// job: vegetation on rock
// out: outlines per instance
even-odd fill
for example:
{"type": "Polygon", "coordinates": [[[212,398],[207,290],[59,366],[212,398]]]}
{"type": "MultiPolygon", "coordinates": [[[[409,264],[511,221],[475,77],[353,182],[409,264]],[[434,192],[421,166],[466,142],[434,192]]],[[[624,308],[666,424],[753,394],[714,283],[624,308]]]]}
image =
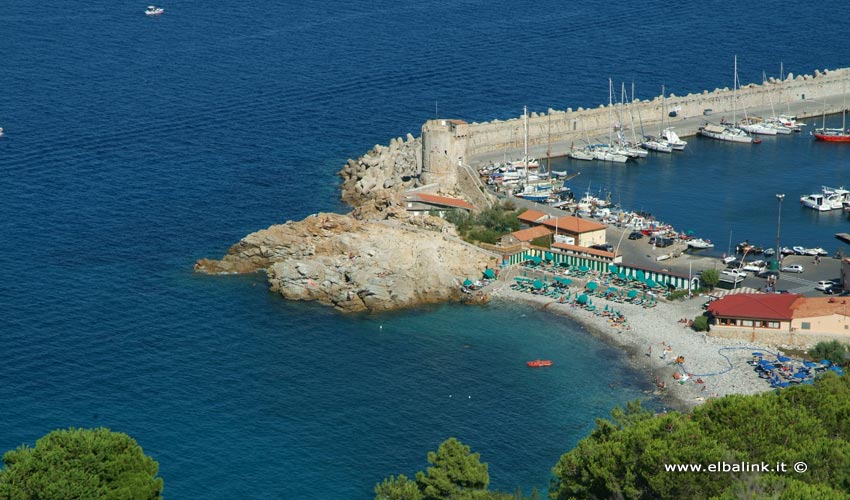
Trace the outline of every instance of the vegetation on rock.
{"type": "Polygon", "coordinates": [[[517,217],[520,213],[512,203],[504,203],[487,209],[475,215],[470,214],[464,210],[457,209],[446,212],[445,219],[455,225],[459,235],[468,242],[481,242],[495,244],[499,237],[508,233],[519,230],[520,223],[517,217]]]}

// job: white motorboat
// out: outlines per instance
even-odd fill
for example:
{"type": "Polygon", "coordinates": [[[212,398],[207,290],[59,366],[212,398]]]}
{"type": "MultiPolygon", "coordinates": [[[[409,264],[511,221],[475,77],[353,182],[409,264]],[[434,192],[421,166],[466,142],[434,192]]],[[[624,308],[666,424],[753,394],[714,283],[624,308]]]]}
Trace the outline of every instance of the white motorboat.
{"type": "Polygon", "coordinates": [[[813,193],[813,194],[802,196],[800,200],[802,206],[808,208],[820,211],[827,211],[832,210],[831,204],[827,202],[825,195],[821,193],[813,193]]]}
{"type": "Polygon", "coordinates": [[[777,129],[769,127],[761,123],[743,123],[739,125],[739,128],[751,134],[770,135],[777,135],[777,129]]]}
{"type": "Polygon", "coordinates": [[[594,159],[593,153],[584,148],[580,149],[571,148],[568,154],[570,158],[578,160],[589,161],[594,159]]]}
{"type": "Polygon", "coordinates": [[[684,149],[687,144],[687,142],[680,139],[676,132],[675,132],[672,127],[662,130],[662,138],[670,145],[673,150],[680,151],[684,150],[684,149]]]}
{"type": "Polygon", "coordinates": [[[697,239],[692,239],[687,242],[688,247],[698,249],[713,248],[714,246],[709,240],[697,239]]]}
{"type": "Polygon", "coordinates": [[[792,249],[795,255],[805,255],[806,250],[804,247],[800,246],[793,246],[792,249]]]}
{"type": "Polygon", "coordinates": [[[670,144],[663,140],[658,140],[652,137],[647,137],[643,143],[642,142],[642,147],[647,150],[666,153],[671,153],[673,149],[670,144]]]}
{"type": "Polygon", "coordinates": [[[818,255],[821,256],[825,256],[829,254],[823,249],[819,247],[813,247],[815,248],[810,248],[804,249],[803,254],[809,256],[814,256],[818,255]]]}
{"type": "Polygon", "coordinates": [[[611,151],[607,149],[598,148],[593,150],[593,159],[601,161],[608,161],[618,163],[625,163],[628,161],[629,157],[623,154],[611,151]]]}
{"type": "Polygon", "coordinates": [[[164,8],[160,7],[152,6],[148,6],[145,12],[146,15],[151,16],[160,15],[164,13],[164,8]]]}
{"type": "Polygon", "coordinates": [[[740,129],[734,127],[717,125],[706,123],[706,125],[699,128],[699,134],[711,138],[730,142],[747,143],[752,143],[753,139],[747,133],[740,129]]]}

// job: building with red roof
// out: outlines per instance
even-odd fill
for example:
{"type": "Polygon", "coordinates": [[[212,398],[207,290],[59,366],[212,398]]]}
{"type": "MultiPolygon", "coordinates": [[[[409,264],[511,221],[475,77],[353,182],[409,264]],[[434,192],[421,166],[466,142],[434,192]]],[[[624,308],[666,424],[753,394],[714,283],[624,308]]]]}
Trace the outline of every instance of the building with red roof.
{"type": "Polygon", "coordinates": [[[517,217],[521,222],[530,225],[535,225],[548,218],[548,215],[541,211],[529,209],[524,212],[517,217]]]}
{"type": "Polygon", "coordinates": [[[443,216],[446,211],[454,209],[460,209],[470,212],[475,210],[474,206],[466,201],[461,199],[445,197],[431,194],[421,193],[415,193],[405,196],[404,201],[406,210],[414,215],[429,214],[432,210],[437,212],[439,216],[443,216]]]}
{"type": "Polygon", "coordinates": [[[817,338],[834,338],[838,336],[850,337],[850,298],[840,297],[804,297],[798,294],[732,294],[711,302],[707,309],[713,318],[712,333],[724,336],[740,337],[742,333],[750,340],[757,341],[810,344],[815,342],[817,338]]]}
{"type": "Polygon", "coordinates": [[[502,237],[501,241],[503,246],[514,245],[520,243],[529,243],[536,239],[543,237],[552,235],[554,231],[542,226],[533,227],[516,231],[502,237]]]}
{"type": "Polygon", "coordinates": [[[606,242],[606,225],[590,220],[572,216],[565,216],[557,218],[550,218],[542,221],[541,224],[555,231],[557,235],[562,235],[572,239],[577,246],[584,247],[589,247],[593,245],[602,244],[606,242]]]}

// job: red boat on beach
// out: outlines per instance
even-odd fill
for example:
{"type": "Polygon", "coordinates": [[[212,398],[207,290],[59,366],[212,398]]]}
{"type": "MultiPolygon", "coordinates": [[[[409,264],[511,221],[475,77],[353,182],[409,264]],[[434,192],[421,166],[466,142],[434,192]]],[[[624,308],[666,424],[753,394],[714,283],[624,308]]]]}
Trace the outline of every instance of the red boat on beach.
{"type": "Polygon", "coordinates": [[[552,366],[553,362],[550,360],[544,360],[539,359],[532,361],[528,361],[527,364],[530,367],[547,367],[552,366]]]}

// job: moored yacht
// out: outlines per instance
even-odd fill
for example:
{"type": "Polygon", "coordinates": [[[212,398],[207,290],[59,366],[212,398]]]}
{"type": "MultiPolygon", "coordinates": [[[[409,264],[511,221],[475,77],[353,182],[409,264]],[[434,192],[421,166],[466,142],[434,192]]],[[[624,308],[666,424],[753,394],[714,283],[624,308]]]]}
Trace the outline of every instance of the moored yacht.
{"type": "Polygon", "coordinates": [[[680,151],[684,150],[685,146],[688,145],[686,141],[681,140],[677,133],[671,127],[663,130],[662,133],[662,138],[670,145],[673,150],[680,151]]]}
{"type": "Polygon", "coordinates": [[[753,139],[747,133],[740,129],[729,126],[723,126],[706,123],[705,126],[699,128],[699,134],[711,138],[730,142],[747,143],[752,143],[753,139]]]}
{"type": "Polygon", "coordinates": [[[820,193],[812,193],[814,194],[805,195],[800,198],[801,205],[804,207],[809,208],[820,211],[827,211],[832,210],[831,204],[828,203],[824,194],[820,193]]]}
{"type": "Polygon", "coordinates": [[[165,8],[153,6],[148,6],[145,12],[146,15],[150,16],[159,15],[163,13],[165,8]]]}

